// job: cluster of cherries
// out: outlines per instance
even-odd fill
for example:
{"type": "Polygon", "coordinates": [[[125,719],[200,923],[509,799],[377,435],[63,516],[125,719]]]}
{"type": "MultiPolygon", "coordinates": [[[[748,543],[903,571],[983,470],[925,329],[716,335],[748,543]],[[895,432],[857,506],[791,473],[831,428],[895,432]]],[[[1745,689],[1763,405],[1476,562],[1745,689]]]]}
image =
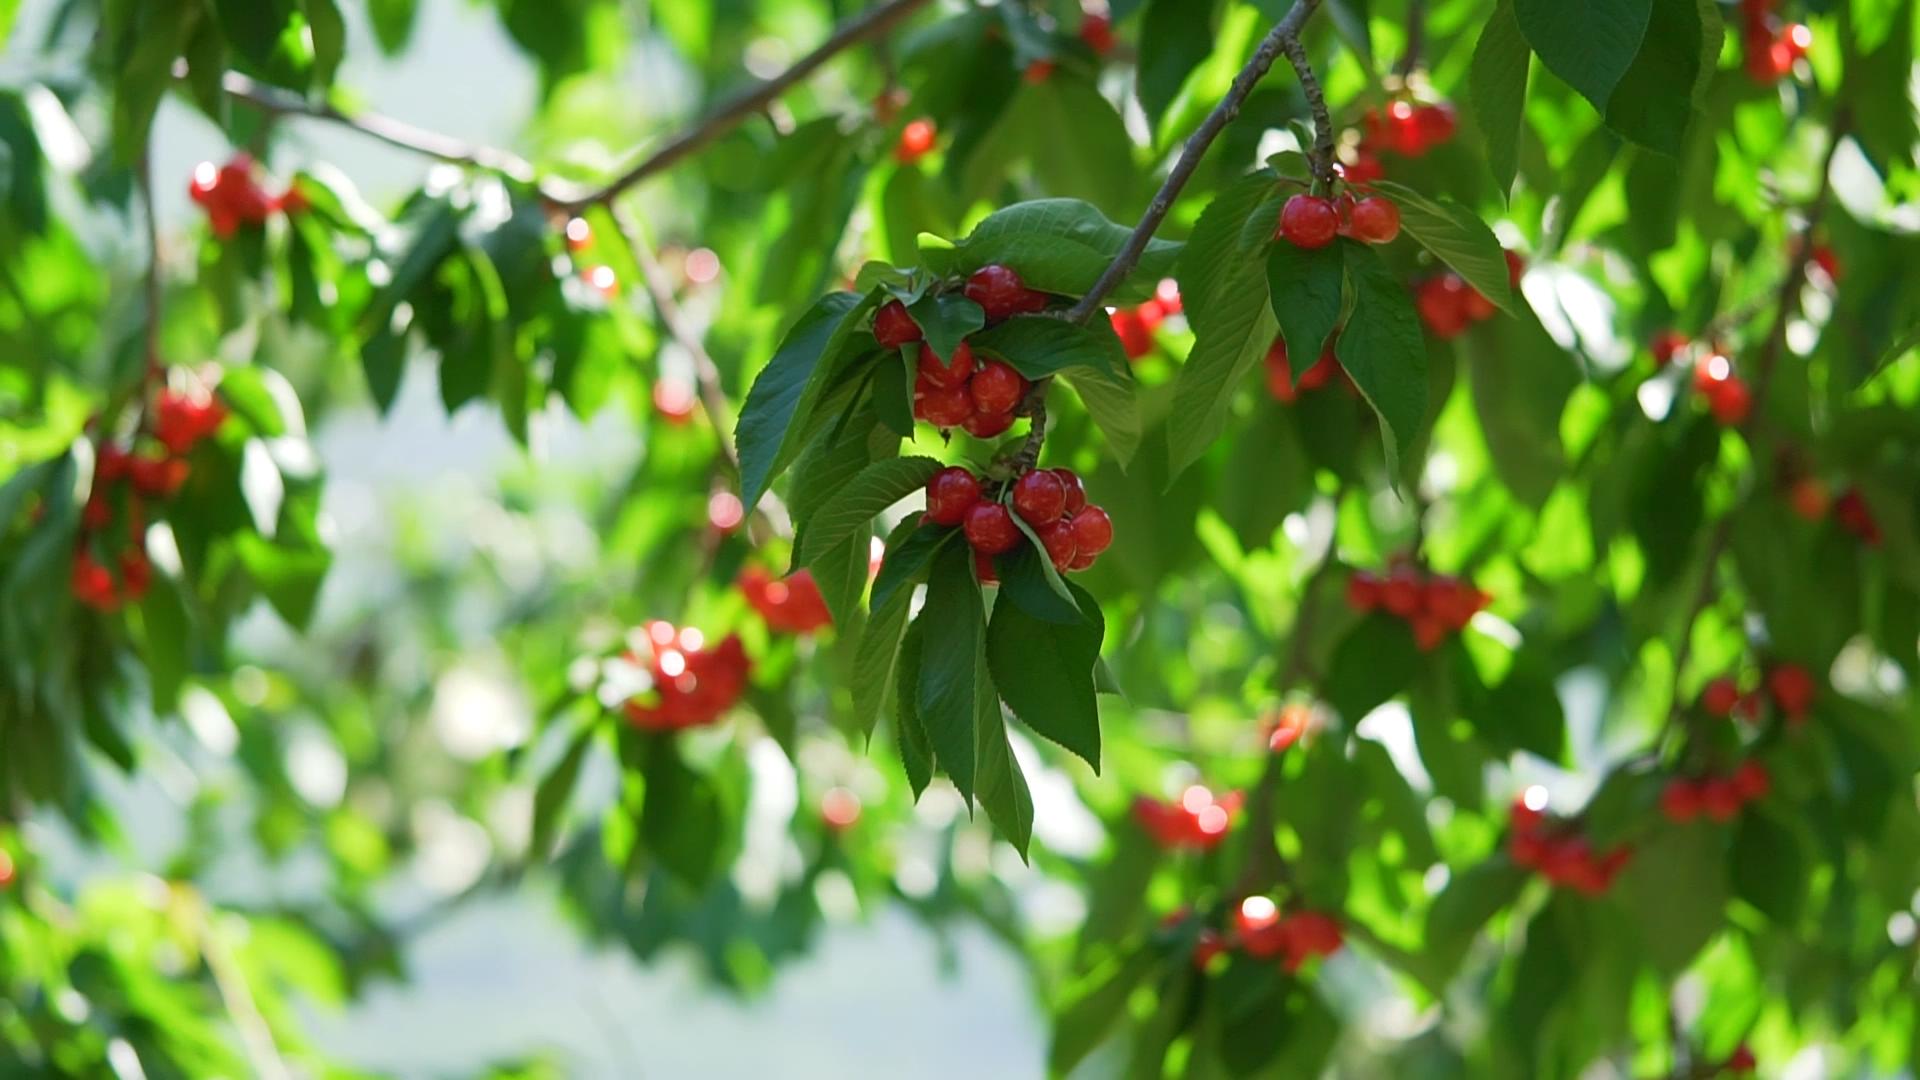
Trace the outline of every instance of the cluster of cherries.
{"type": "MultiPolygon", "coordinates": [[[[713,724],[739,699],[746,685],[750,664],[738,635],[730,635],[714,648],[706,648],[703,634],[695,628],[678,628],[662,619],[647,623],[646,636],[651,655],[647,663],[653,680],[650,688],[626,702],[625,711],[630,721],[641,730],[656,732],[675,731],[713,724]]],[[[642,661],[630,650],[625,657],[636,665],[642,661]]]]}
{"type": "Polygon", "coordinates": [[[1112,543],[1114,525],[1104,509],[1088,502],[1080,476],[1064,468],[1030,470],[1005,486],[1006,503],[988,496],[981,478],[962,466],[950,466],[933,475],[926,488],[926,519],[936,525],[961,527],[976,556],[976,567],[983,584],[996,580],[990,558],[1015,549],[1023,536],[1013,516],[1017,515],[1031,527],[1058,571],[1087,570],[1112,543]]]}
{"type": "Polygon", "coordinates": [[[1323,248],[1333,242],[1337,235],[1370,244],[1385,244],[1396,238],[1400,230],[1400,213],[1396,205],[1384,197],[1368,195],[1357,198],[1349,191],[1333,198],[1303,192],[1290,197],[1283,206],[1275,234],[1276,238],[1308,250],[1323,248]]]}
{"type": "MultiPolygon", "coordinates": [[[[1013,423],[1016,411],[1030,387],[1028,380],[1008,364],[998,360],[977,361],[969,345],[963,341],[944,359],[924,342],[924,332],[899,299],[884,304],[874,315],[872,330],[882,348],[896,348],[922,342],[913,394],[913,415],[943,429],[959,427],[978,438],[993,438],[1005,432],[1013,423]]],[[[1026,288],[1014,270],[995,263],[975,271],[964,284],[963,295],[981,305],[989,326],[1016,314],[1041,312],[1050,301],[1049,294],[1026,288]]]]}
{"type": "Polygon", "coordinates": [[[1742,762],[1730,775],[1675,776],[1663,788],[1660,799],[1661,812],[1671,823],[1682,824],[1703,816],[1718,823],[1726,823],[1735,819],[1747,804],[1765,797],[1771,789],[1771,777],[1765,766],[1757,761],[1742,762]]]}
{"type": "MultiPolygon", "coordinates": [[[[1414,286],[1416,308],[1428,331],[1443,340],[1450,340],[1465,332],[1471,325],[1492,318],[1498,310],[1491,300],[1453,272],[1447,271],[1419,280],[1414,286]]],[[[1525,269],[1525,259],[1509,249],[1504,253],[1509,270],[1510,285],[1517,288],[1525,269]]]]}
{"type": "Polygon", "coordinates": [[[765,569],[751,566],[739,576],[738,585],[748,602],[774,632],[808,635],[831,625],[831,617],[823,597],[810,571],[803,569],[784,579],[775,578],[765,569]]]}
{"type": "Polygon", "coordinates": [[[136,454],[131,448],[103,442],[98,451],[90,496],[82,511],[82,525],[71,571],[70,589],[77,601],[92,609],[106,612],[142,598],[151,584],[151,566],[145,553],[145,499],[169,499],[182,487],[190,472],[188,457],[198,443],[211,436],[225,419],[228,410],[211,393],[166,390],[155,399],[151,431],[159,450],[136,454]],[[113,528],[117,519],[122,526],[116,535],[113,528]]]}
{"type": "Polygon", "coordinates": [[[190,198],[204,209],[215,236],[221,239],[231,238],[241,227],[257,227],[263,225],[276,212],[294,213],[305,208],[306,200],[296,188],[289,188],[278,196],[269,193],[258,181],[254,162],[250,155],[238,153],[224,165],[217,166],[211,162],[200,162],[193,171],[189,188],[190,198]]]}
{"type": "MultiPolygon", "coordinates": [[[[1734,371],[1731,359],[1716,346],[1693,363],[1693,385],[1717,420],[1725,426],[1736,426],[1744,422],[1751,410],[1752,400],[1750,386],[1734,371]]],[[[1693,343],[1686,335],[1671,329],[1656,334],[1649,345],[1656,368],[1665,368],[1690,351],[1693,343]]]]}
{"type": "Polygon", "coordinates": [[[1406,157],[1419,157],[1451,140],[1457,131],[1458,117],[1455,108],[1447,102],[1420,102],[1403,98],[1392,101],[1383,109],[1370,109],[1362,116],[1362,136],[1359,146],[1361,153],[1370,154],[1380,147],[1406,157]]]}
{"type": "Polygon", "coordinates": [[[1811,522],[1820,522],[1830,512],[1842,528],[1869,547],[1877,547],[1883,541],[1880,527],[1863,494],[1857,486],[1850,486],[1836,497],[1831,495],[1826,483],[1814,476],[1801,476],[1788,483],[1788,503],[1796,514],[1811,522]]]}
{"type": "Polygon", "coordinates": [[[1810,29],[1802,23],[1782,23],[1772,12],[1773,0],[1741,0],[1745,69],[1754,81],[1763,85],[1772,85],[1790,73],[1795,62],[1806,55],[1811,45],[1812,37],[1810,29]]]}
{"type": "Polygon", "coordinates": [[[1515,866],[1539,872],[1553,885],[1572,889],[1590,897],[1607,893],[1618,874],[1632,858],[1632,848],[1623,845],[1604,852],[1596,851],[1587,838],[1561,823],[1550,821],[1544,811],[1545,799],[1543,789],[1531,789],[1513,802],[1507,851],[1515,866]]]}
{"type": "Polygon", "coordinates": [[[1336,375],[1340,376],[1343,385],[1352,391],[1352,384],[1337,360],[1332,342],[1325,347],[1318,361],[1302,373],[1296,385],[1292,375],[1287,349],[1283,339],[1277,337],[1264,357],[1268,386],[1271,396],[1284,404],[1293,404],[1301,394],[1319,389],[1333,380],[1336,375]]]}
{"type": "Polygon", "coordinates": [[[1110,322],[1129,360],[1136,360],[1150,353],[1154,347],[1154,332],[1168,316],[1180,314],[1182,309],[1177,283],[1171,278],[1160,281],[1156,289],[1155,296],[1133,307],[1117,308],[1110,312],[1110,322]]]}
{"type": "Polygon", "coordinates": [[[1202,784],[1188,786],[1176,801],[1162,801],[1144,795],[1136,797],[1131,806],[1131,814],[1158,847],[1164,850],[1210,850],[1224,840],[1243,800],[1240,792],[1229,792],[1220,797],[1202,784]]]}
{"type": "Polygon", "coordinates": [[[1192,956],[1195,966],[1204,969],[1212,959],[1236,946],[1250,957],[1263,960],[1278,958],[1287,972],[1297,972],[1310,959],[1334,954],[1343,946],[1343,934],[1339,922],[1325,913],[1301,910],[1283,915],[1273,900],[1267,896],[1255,895],[1244,899],[1235,913],[1235,923],[1231,939],[1210,929],[1202,931],[1192,956]]]}
{"type": "Polygon", "coordinates": [[[1743,693],[1736,677],[1731,675],[1716,677],[1704,687],[1699,699],[1700,708],[1710,716],[1726,718],[1737,716],[1752,721],[1759,717],[1765,698],[1770,698],[1791,724],[1803,723],[1818,694],[1818,686],[1812,674],[1803,666],[1791,662],[1775,665],[1766,672],[1763,687],[1750,693],[1743,693]]]}
{"type": "Polygon", "coordinates": [[[1401,564],[1384,576],[1357,570],[1347,582],[1347,601],[1351,609],[1363,615],[1379,609],[1408,623],[1419,649],[1429,652],[1466,627],[1474,615],[1491,603],[1491,597],[1468,581],[1445,575],[1425,575],[1413,565],[1401,564]]]}

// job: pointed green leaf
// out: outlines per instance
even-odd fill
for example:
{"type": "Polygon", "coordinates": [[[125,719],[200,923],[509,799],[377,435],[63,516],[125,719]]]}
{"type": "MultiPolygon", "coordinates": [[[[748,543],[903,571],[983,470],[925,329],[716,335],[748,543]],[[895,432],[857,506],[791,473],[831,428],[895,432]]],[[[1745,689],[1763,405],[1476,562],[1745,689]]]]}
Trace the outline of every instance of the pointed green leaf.
{"type": "Polygon", "coordinates": [[[1072,625],[1037,619],[1015,604],[997,603],[987,634],[987,658],[1000,696],[1028,727],[1080,757],[1099,773],[1100,735],[1093,673],[1104,635],[1104,622],[1096,601],[1076,586],[1070,586],[1087,618],[1072,625]]]}
{"type": "Polygon", "coordinates": [[[919,715],[918,696],[924,647],[924,624],[916,620],[901,638],[895,677],[895,735],[902,762],[916,802],[931,781],[934,765],[933,751],[924,725],[919,715]]]}
{"type": "Polygon", "coordinates": [[[1605,114],[1614,91],[1631,66],[1647,32],[1653,0],[1514,0],[1514,10],[1521,32],[1546,66],[1605,114]]]}
{"type": "Polygon", "coordinates": [[[1511,0],[1502,0],[1480,33],[1469,73],[1469,100],[1485,146],[1487,163],[1503,199],[1509,195],[1517,169],[1519,140],[1525,121],[1525,101],[1532,54],[1514,16],[1511,0]]]}
{"type": "Polygon", "coordinates": [[[1341,240],[1348,249],[1347,262],[1354,299],[1353,311],[1336,345],[1337,359],[1381,420],[1390,473],[1397,474],[1399,454],[1413,442],[1424,422],[1427,406],[1427,353],[1419,319],[1405,285],[1374,252],[1355,242],[1341,240]]]}
{"type": "Polygon", "coordinates": [[[1270,304],[1288,351],[1292,380],[1297,384],[1303,373],[1315,364],[1339,322],[1343,307],[1345,275],[1342,245],[1334,244],[1318,249],[1305,249],[1284,241],[1274,242],[1267,256],[1267,278],[1270,304]]]}
{"type": "Polygon", "coordinates": [[[1028,784],[1013,754],[1000,706],[981,645],[975,668],[975,693],[979,800],[997,829],[1027,861],[1033,825],[1034,809],[1028,784]]]}
{"type": "Polygon", "coordinates": [[[1092,325],[1084,325],[1045,315],[1015,316],[969,339],[974,351],[1002,359],[1029,379],[1037,379],[1076,367],[1084,367],[1119,379],[1131,377],[1123,348],[1109,321],[1101,318],[1092,325]]]}
{"type": "Polygon", "coordinates": [[[944,545],[934,559],[921,619],[927,628],[920,668],[920,681],[917,708],[939,764],[965,798],[972,800],[975,791],[976,725],[980,704],[978,697],[983,655],[984,617],[979,589],[974,577],[971,549],[963,545],[944,545]]]}
{"type": "Polygon", "coordinates": [[[809,565],[823,553],[853,536],[864,540],[869,534],[872,521],[880,513],[914,492],[923,490],[931,478],[945,466],[934,458],[911,456],[876,461],[866,466],[808,520],[802,562],[809,565]]]}
{"type": "Polygon", "coordinates": [[[1374,183],[1374,191],[1391,199],[1400,209],[1403,230],[1509,315],[1515,312],[1510,270],[1503,247],[1485,222],[1473,211],[1447,198],[1430,199],[1406,186],[1385,180],[1374,183]]]}
{"type": "Polygon", "coordinates": [[[949,293],[923,296],[908,306],[907,310],[924,335],[926,344],[943,360],[950,361],[962,340],[985,326],[985,314],[979,304],[963,295],[949,293]]]}
{"type": "Polygon", "coordinates": [[[878,292],[863,297],[838,291],[822,298],[791,328],[770,362],[754,381],[740,415],[734,438],[741,463],[742,499],[750,512],[774,478],[792,461],[816,402],[838,367],[843,348],[878,300],[878,292]]]}

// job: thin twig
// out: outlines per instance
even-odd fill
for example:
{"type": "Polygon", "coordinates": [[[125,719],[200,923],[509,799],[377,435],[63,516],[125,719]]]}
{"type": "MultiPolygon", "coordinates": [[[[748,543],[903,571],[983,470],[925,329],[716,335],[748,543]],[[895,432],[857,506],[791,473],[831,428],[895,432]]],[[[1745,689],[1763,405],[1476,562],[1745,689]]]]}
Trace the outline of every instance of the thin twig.
{"type": "Polygon", "coordinates": [[[626,189],[697,151],[760,110],[834,56],[853,45],[883,34],[929,0],[890,0],[842,23],[826,41],[777,76],[751,87],[728,99],[689,129],[640,159],[607,184],[573,197],[556,201],[565,210],[576,211],[588,205],[607,203],[626,189]]]}
{"type": "MultiPolygon", "coordinates": [[[[1282,52],[1298,48],[1298,35],[1306,21],[1320,5],[1320,0],[1298,0],[1262,41],[1253,56],[1232,83],[1230,90],[1190,137],[1126,243],[1086,295],[1066,313],[1066,319],[1085,323],[1101,306],[1105,298],[1133,271],[1176,199],[1221,131],[1237,116],[1246,99],[1282,52]]],[[[1316,126],[1316,154],[1324,143],[1328,176],[1332,150],[1332,131],[1323,98],[1302,55],[1295,68],[1303,74],[1303,85],[1314,111],[1316,126]]],[[[1316,163],[1316,176],[1322,163],[1316,163]]]]}
{"type": "Polygon", "coordinates": [[[1284,39],[1283,49],[1299,80],[1314,121],[1314,142],[1308,153],[1309,164],[1318,194],[1331,197],[1334,180],[1334,135],[1330,116],[1324,93],[1312,68],[1304,47],[1296,34],[1284,39]]]}
{"type": "Polygon", "coordinates": [[[1419,67],[1424,47],[1425,29],[1425,0],[1408,0],[1406,20],[1406,47],[1395,67],[1394,71],[1403,81],[1419,67]]]}

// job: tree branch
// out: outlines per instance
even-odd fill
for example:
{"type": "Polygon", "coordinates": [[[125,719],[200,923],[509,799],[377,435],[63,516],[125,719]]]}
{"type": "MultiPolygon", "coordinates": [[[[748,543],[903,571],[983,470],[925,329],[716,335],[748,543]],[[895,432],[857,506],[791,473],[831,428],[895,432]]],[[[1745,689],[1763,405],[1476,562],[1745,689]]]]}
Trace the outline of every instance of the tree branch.
{"type": "Polygon", "coordinates": [[[163,288],[160,245],[152,176],[151,153],[149,149],[141,155],[136,175],[144,212],[144,235],[149,257],[144,286],[147,309],[145,324],[145,380],[157,379],[162,369],[159,346],[163,288]]]}
{"type": "Polygon", "coordinates": [[[1316,124],[1315,155],[1325,155],[1315,163],[1315,175],[1331,177],[1332,133],[1324,98],[1299,45],[1298,36],[1305,22],[1318,8],[1321,0],[1298,0],[1265,37],[1226,95],[1184,144],[1182,151],[1122,249],[1088,292],[1064,316],[1074,322],[1084,322],[1101,307],[1103,300],[1135,269],[1147,246],[1216,137],[1237,116],[1246,99],[1282,52],[1287,52],[1301,78],[1316,124]]]}
{"type": "Polygon", "coordinates": [[[1425,26],[1425,0],[1408,0],[1408,7],[1405,21],[1407,37],[1405,50],[1393,70],[1403,81],[1419,67],[1424,46],[1425,26]]]}
{"type": "Polygon", "coordinates": [[[696,152],[760,110],[834,56],[853,45],[883,34],[904,18],[926,4],[929,0],[892,0],[865,11],[840,25],[826,41],[781,73],[731,97],[689,129],[648,154],[605,185],[556,202],[565,210],[576,211],[590,205],[607,203],[623,191],[696,152]]]}

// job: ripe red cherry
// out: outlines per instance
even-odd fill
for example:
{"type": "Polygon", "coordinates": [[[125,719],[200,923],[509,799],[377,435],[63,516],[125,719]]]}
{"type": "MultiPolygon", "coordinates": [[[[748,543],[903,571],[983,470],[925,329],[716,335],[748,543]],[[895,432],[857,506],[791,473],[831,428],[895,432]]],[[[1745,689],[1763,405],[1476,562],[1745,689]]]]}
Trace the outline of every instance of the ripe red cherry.
{"type": "Polygon", "coordinates": [[[1665,367],[1681,352],[1688,346],[1689,342],[1686,336],[1674,330],[1666,330],[1654,335],[1650,348],[1656,366],[1665,367]]]}
{"type": "Polygon", "coordinates": [[[1737,376],[1729,376],[1710,385],[1706,391],[1710,411],[1723,426],[1735,426],[1744,422],[1751,409],[1751,393],[1745,382],[1737,376]]]}
{"type": "Polygon", "coordinates": [[[933,148],[936,139],[937,131],[932,121],[924,118],[912,121],[905,125],[901,132],[895,152],[896,159],[904,164],[911,164],[923,157],[933,148]]]}
{"type": "Polygon", "coordinates": [[[1410,628],[1417,647],[1421,652],[1431,652],[1445,642],[1449,629],[1445,622],[1430,613],[1421,612],[1410,619],[1410,628]]]}
{"type": "Polygon", "coordinates": [[[1770,693],[1783,712],[1793,719],[1802,718],[1812,703],[1816,687],[1812,676],[1806,669],[1796,664],[1781,664],[1767,674],[1767,686],[1770,693]]]}
{"type": "Polygon", "coordinates": [[[969,510],[980,501],[981,491],[978,479],[966,467],[950,466],[937,472],[929,482],[926,489],[927,519],[938,525],[952,526],[961,524],[969,510]]]}
{"type": "Polygon", "coordinates": [[[1265,365],[1270,395],[1283,404],[1291,404],[1297,400],[1299,390],[1294,386],[1287,352],[1283,339],[1276,339],[1266,354],[1265,365]]]}
{"type": "Polygon", "coordinates": [[[1449,141],[1457,129],[1457,113],[1451,105],[1443,102],[1421,106],[1414,109],[1413,120],[1424,148],[1430,148],[1449,141]]]}
{"type": "Polygon", "coordinates": [[[997,322],[1015,314],[1036,312],[1044,308],[1047,299],[1046,294],[1026,288],[1022,280],[1014,270],[1001,264],[988,264],[970,275],[963,289],[964,295],[981,306],[989,322],[997,322]]]}
{"type": "Polygon", "coordinates": [[[964,521],[964,530],[968,541],[976,551],[989,555],[997,555],[1012,550],[1021,541],[1022,536],[1007,508],[999,503],[979,502],[967,511],[964,521]]]}
{"type": "Polygon", "coordinates": [[[1788,503],[1795,514],[1808,521],[1816,522],[1825,518],[1830,502],[1829,493],[1826,484],[1816,477],[1802,477],[1792,483],[1788,493],[1788,503]]]}
{"type": "Polygon", "coordinates": [[[1748,1046],[1743,1043],[1738,1045],[1723,1067],[1726,1071],[1738,1073],[1751,1073],[1757,1068],[1757,1062],[1755,1056],[1748,1046]]]}
{"type": "Polygon", "coordinates": [[[1055,68],[1055,63],[1051,59],[1041,58],[1030,62],[1024,70],[1023,75],[1024,81],[1030,84],[1036,84],[1044,83],[1052,74],[1055,68]]]}
{"type": "Polygon", "coordinates": [[[942,429],[960,426],[974,415],[973,401],[964,387],[938,387],[924,379],[917,379],[914,399],[915,415],[942,429]]]}
{"type": "Polygon", "coordinates": [[[873,332],[878,343],[884,348],[897,348],[905,344],[923,340],[923,331],[913,320],[904,305],[896,299],[882,306],[875,315],[873,322],[873,332]]]}
{"type": "Polygon", "coordinates": [[[1663,789],[1660,800],[1661,811],[1668,820],[1677,824],[1684,824],[1699,816],[1702,810],[1702,801],[1700,789],[1688,778],[1676,777],[1668,782],[1663,789]]]}
{"type": "Polygon", "coordinates": [[[1349,185],[1364,186],[1384,177],[1384,169],[1378,157],[1373,151],[1363,144],[1357,148],[1352,161],[1344,164],[1342,168],[1343,177],[1349,185]]]}
{"type": "Polygon", "coordinates": [[[961,423],[963,429],[976,438],[985,439],[995,438],[1010,428],[1015,418],[1012,412],[987,413],[977,411],[961,423]]]}
{"type": "Polygon", "coordinates": [[[1028,522],[1036,526],[1044,525],[1057,521],[1065,513],[1066,485],[1050,470],[1035,469],[1021,476],[1013,485],[1012,504],[1015,512],[1028,522]]]}
{"type": "Polygon", "coordinates": [[[916,369],[918,376],[934,386],[942,388],[963,387],[975,369],[975,360],[970,347],[963,341],[958,345],[950,359],[944,360],[928,345],[921,349],[916,369]]]}
{"type": "Polygon", "coordinates": [[[1382,583],[1377,577],[1364,571],[1356,571],[1348,580],[1346,591],[1347,602],[1350,608],[1358,613],[1364,614],[1370,612],[1380,605],[1382,598],[1382,583]]]}
{"type": "Polygon", "coordinates": [[[1152,331],[1139,311],[1128,307],[1111,312],[1110,319],[1113,330],[1120,340],[1125,354],[1129,359],[1137,359],[1153,351],[1154,341],[1152,331]]]}
{"type": "Polygon", "coordinates": [[[974,553],[974,563],[977,578],[981,584],[986,585],[999,583],[992,556],[977,550],[974,553]]]}
{"type": "Polygon", "coordinates": [[[1339,214],[1331,200],[1307,194],[1296,194],[1283,205],[1277,236],[1303,249],[1319,249],[1333,242],[1339,227],[1339,214]]]}
{"type": "Polygon", "coordinates": [[[1081,557],[1098,556],[1110,546],[1113,538],[1113,527],[1109,515],[1099,506],[1087,505],[1073,515],[1071,521],[1076,541],[1077,551],[1081,557]]]}
{"type": "Polygon", "coordinates": [[[1028,381],[1006,363],[990,359],[975,371],[969,383],[969,392],[976,409],[983,413],[1010,413],[1026,393],[1028,381]]]}
{"type": "Polygon", "coordinates": [[[1375,196],[1360,199],[1352,209],[1349,229],[1353,238],[1369,244],[1385,244],[1396,238],[1400,230],[1400,214],[1396,206],[1389,200],[1375,196]]]}
{"type": "Polygon", "coordinates": [[[1702,809],[1707,817],[1717,822],[1726,823],[1738,816],[1742,801],[1738,790],[1730,779],[1723,778],[1708,778],[1699,783],[1699,796],[1702,809]]]}
{"type": "Polygon", "coordinates": [[[1765,797],[1771,789],[1770,773],[1762,763],[1750,760],[1741,764],[1733,775],[1731,782],[1736,792],[1743,801],[1752,801],[1765,797]]]}
{"type": "Polygon", "coordinates": [[[1732,678],[1720,677],[1709,682],[1702,692],[1700,700],[1701,707],[1711,715],[1722,717],[1731,716],[1740,699],[1740,693],[1737,685],[1732,678]]]}
{"type": "Polygon", "coordinates": [[[1209,928],[1201,931],[1193,947],[1191,958],[1194,968],[1203,971],[1208,968],[1214,958],[1227,952],[1228,946],[1220,934],[1216,931],[1209,928]]]}
{"type": "Polygon", "coordinates": [[[1099,13],[1092,13],[1084,15],[1078,31],[1078,37],[1097,55],[1106,56],[1113,49],[1115,42],[1110,19],[1107,15],[1099,13]]]}
{"type": "Polygon", "coordinates": [[[1062,482],[1065,493],[1064,514],[1069,516],[1077,513],[1088,504],[1084,487],[1079,475],[1064,467],[1051,470],[1062,482]]]}
{"type": "Polygon", "coordinates": [[[1050,559],[1058,570],[1064,572],[1071,569],[1078,554],[1077,535],[1069,519],[1056,519],[1038,528],[1036,532],[1050,559]]]}
{"type": "Polygon", "coordinates": [[[1466,295],[1469,291],[1462,280],[1450,273],[1425,280],[1418,286],[1416,294],[1416,307],[1425,325],[1435,336],[1445,339],[1456,337],[1466,329],[1469,317],[1465,309],[1466,295]]]}
{"type": "Polygon", "coordinates": [[[1388,578],[1381,590],[1381,602],[1387,611],[1399,618],[1409,619],[1420,612],[1424,598],[1424,589],[1412,571],[1403,569],[1394,571],[1388,578]]]}

